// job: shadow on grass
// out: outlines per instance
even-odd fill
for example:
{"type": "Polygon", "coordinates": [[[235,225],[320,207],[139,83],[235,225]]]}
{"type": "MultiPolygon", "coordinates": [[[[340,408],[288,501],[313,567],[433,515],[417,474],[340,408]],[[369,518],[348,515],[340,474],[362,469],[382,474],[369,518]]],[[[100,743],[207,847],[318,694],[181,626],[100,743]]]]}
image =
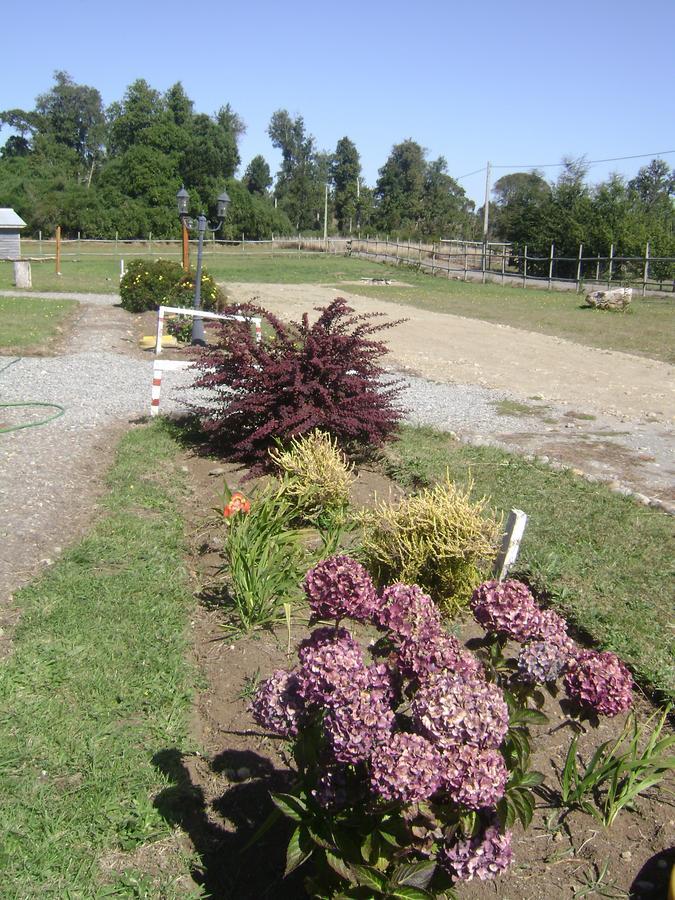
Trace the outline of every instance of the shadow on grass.
{"type": "Polygon", "coordinates": [[[154,764],[173,784],[159,793],[154,800],[155,806],[169,824],[180,827],[190,838],[201,863],[192,869],[191,876],[213,900],[272,900],[299,900],[306,896],[302,885],[304,876],[302,869],[287,879],[283,877],[287,845],[293,824],[281,818],[246,851],[244,847],[274,808],[269,796],[270,790],[285,791],[289,789],[289,772],[275,769],[269,759],[247,750],[225,750],[208,762],[203,758],[183,753],[176,748],[168,748],[157,753],[153,758],[154,764]],[[233,784],[222,796],[208,798],[202,783],[208,783],[210,775],[226,772],[239,773],[243,768],[250,774],[243,781],[233,784]]]}

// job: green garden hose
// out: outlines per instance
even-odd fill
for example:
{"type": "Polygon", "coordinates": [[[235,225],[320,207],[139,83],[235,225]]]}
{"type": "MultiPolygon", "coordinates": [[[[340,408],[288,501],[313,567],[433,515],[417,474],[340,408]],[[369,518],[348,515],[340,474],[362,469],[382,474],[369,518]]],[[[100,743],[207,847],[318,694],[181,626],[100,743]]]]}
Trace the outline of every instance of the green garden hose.
{"type": "Polygon", "coordinates": [[[40,421],[15,425],[4,427],[0,427],[0,434],[6,433],[22,429],[41,426],[65,414],[65,408],[59,404],[43,402],[22,402],[20,403],[0,403],[0,408],[35,407],[42,407],[56,409],[57,412],[40,421]]]}
{"type": "MultiPolygon", "coordinates": [[[[8,433],[14,431],[22,429],[41,426],[58,418],[65,414],[65,408],[61,404],[33,401],[9,403],[0,402],[0,408],[12,408],[35,407],[49,408],[57,410],[54,414],[50,415],[46,418],[38,421],[4,427],[0,427],[0,434],[8,433]]],[[[0,369],[0,374],[14,364],[20,361],[21,357],[12,360],[0,369]]]]}

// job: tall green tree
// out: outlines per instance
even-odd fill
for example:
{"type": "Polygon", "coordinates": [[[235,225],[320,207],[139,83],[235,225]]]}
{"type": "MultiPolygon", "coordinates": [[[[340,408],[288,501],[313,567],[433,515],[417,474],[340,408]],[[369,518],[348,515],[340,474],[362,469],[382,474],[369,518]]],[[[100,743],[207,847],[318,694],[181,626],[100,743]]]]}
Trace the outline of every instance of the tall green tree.
{"type": "Polygon", "coordinates": [[[510,173],[497,180],[492,189],[494,200],[490,205],[490,233],[499,239],[520,244],[533,243],[534,236],[542,230],[542,213],[551,197],[551,187],[538,170],[527,172],[510,173]]]}
{"type": "Polygon", "coordinates": [[[380,229],[389,233],[419,233],[419,228],[422,218],[426,166],[424,150],[419,144],[410,138],[393,147],[388,159],[380,170],[374,193],[377,213],[376,218],[377,224],[380,229]]]}
{"type": "Polygon", "coordinates": [[[464,190],[447,172],[447,162],[443,156],[427,164],[424,178],[422,204],[422,213],[420,225],[421,231],[428,237],[437,239],[445,237],[468,239],[471,226],[471,216],[474,204],[467,198],[464,190]]]}
{"type": "Polygon", "coordinates": [[[251,160],[245,171],[243,181],[249,193],[266,196],[269,189],[272,183],[272,178],[269,166],[262,155],[255,155],[251,160]]]}
{"type": "Polygon", "coordinates": [[[361,167],[359,154],[355,144],[346,136],[338,141],[331,161],[330,177],[334,192],[334,206],[338,229],[340,233],[352,233],[352,228],[356,226],[357,216],[357,203],[359,199],[360,189],[361,167]]]}
{"type": "Polygon", "coordinates": [[[105,136],[106,127],[101,95],[97,89],[89,86],[76,84],[65,71],[57,71],[54,75],[55,83],[51,90],[37,97],[35,111],[40,119],[39,131],[52,137],[56,142],[72,149],[85,165],[89,166],[100,157],[105,136]]]}
{"type": "Polygon", "coordinates": [[[268,134],[274,147],[280,150],[282,155],[282,163],[276,179],[275,192],[280,208],[286,213],[294,228],[299,231],[317,229],[317,215],[323,204],[323,186],[320,163],[316,149],[314,137],[306,132],[302,116],[291,117],[287,110],[281,109],[273,113],[268,128],[268,134]]]}

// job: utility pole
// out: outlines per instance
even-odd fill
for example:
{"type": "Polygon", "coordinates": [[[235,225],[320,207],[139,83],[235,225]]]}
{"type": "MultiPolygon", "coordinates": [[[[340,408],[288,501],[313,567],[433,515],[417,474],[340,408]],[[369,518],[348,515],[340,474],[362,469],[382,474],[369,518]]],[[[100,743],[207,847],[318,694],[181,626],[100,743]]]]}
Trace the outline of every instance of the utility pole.
{"type": "Polygon", "coordinates": [[[488,160],[486,170],[485,198],[484,205],[483,234],[482,257],[482,262],[481,266],[482,272],[482,282],[485,283],[486,274],[487,248],[489,220],[489,202],[490,184],[491,164],[488,160]]]}
{"type": "Polygon", "coordinates": [[[488,160],[486,171],[485,196],[484,207],[483,234],[483,242],[487,244],[489,221],[489,202],[490,186],[491,164],[488,160]]]}

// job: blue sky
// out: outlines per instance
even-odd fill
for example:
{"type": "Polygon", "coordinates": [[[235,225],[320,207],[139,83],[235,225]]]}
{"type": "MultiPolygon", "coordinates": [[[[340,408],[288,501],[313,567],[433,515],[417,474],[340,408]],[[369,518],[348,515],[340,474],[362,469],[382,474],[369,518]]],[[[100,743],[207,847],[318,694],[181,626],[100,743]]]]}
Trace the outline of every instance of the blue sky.
{"type": "MultiPolygon", "coordinates": [[[[350,136],[360,151],[366,183],[373,184],[394,143],[411,137],[427,149],[430,159],[443,155],[454,178],[492,164],[517,167],[559,162],[563,155],[585,156],[590,160],[675,150],[675,114],[672,41],[675,28],[675,4],[672,0],[535,2],[396,2],[340,0],[329,3],[310,2],[188,3],[183,0],[120,0],[112,5],[79,0],[3,3],[1,67],[0,108],[32,108],[36,94],[50,89],[54,69],[65,69],[78,82],[98,87],[106,104],[121,98],[127,85],[140,76],[161,91],[180,79],[198,111],[211,113],[228,101],[244,120],[248,130],[241,142],[242,170],[254,154],[262,153],[276,172],[280,158],[265,133],[272,113],[282,107],[302,116],[321,149],[332,150],[343,135],[350,136]]],[[[614,170],[631,177],[648,158],[593,165],[588,179],[597,182],[614,170]]],[[[486,176],[482,172],[461,181],[469,196],[481,204],[486,176]]],[[[675,153],[663,157],[675,167],[675,153]]],[[[558,169],[544,170],[553,179],[558,169]]],[[[493,171],[496,178],[508,168],[493,171]]]]}

